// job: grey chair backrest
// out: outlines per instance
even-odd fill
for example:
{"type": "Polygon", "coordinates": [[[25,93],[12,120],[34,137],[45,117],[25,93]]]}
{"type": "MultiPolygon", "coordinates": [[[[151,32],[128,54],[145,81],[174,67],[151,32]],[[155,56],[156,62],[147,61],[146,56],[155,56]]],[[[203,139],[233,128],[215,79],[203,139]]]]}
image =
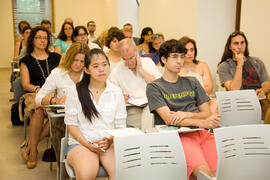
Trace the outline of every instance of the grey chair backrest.
{"type": "Polygon", "coordinates": [[[235,125],[256,124],[260,124],[262,123],[261,116],[261,107],[257,96],[255,91],[253,90],[236,90],[234,91],[226,91],[216,92],[216,95],[218,103],[218,112],[221,116],[221,120],[219,126],[231,126],[235,125]]]}
{"type": "Polygon", "coordinates": [[[184,154],[181,142],[179,136],[177,132],[170,132],[168,133],[153,133],[143,134],[124,136],[115,137],[114,140],[115,155],[116,167],[116,180],[147,180],[151,179],[158,180],[165,180],[163,179],[176,180],[187,179],[187,168],[184,154]]]}
{"type": "Polygon", "coordinates": [[[270,125],[260,125],[243,125],[239,126],[223,127],[214,129],[214,133],[216,141],[217,153],[218,158],[217,171],[217,180],[240,180],[238,179],[253,180],[257,179],[260,180],[270,180],[270,173],[269,169],[270,165],[270,125]]]}

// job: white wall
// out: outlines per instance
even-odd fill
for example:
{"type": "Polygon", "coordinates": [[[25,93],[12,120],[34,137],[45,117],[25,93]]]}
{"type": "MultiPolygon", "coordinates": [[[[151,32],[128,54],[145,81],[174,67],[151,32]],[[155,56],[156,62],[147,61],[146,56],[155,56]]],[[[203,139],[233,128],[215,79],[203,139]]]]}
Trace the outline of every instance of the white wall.
{"type": "Polygon", "coordinates": [[[92,20],[96,22],[97,28],[95,34],[98,35],[104,30],[112,26],[117,26],[117,0],[76,0],[78,1],[70,0],[54,0],[55,18],[55,31],[57,35],[60,31],[65,18],[70,17],[72,18],[74,22],[74,26],[81,25],[82,25],[86,26],[88,21],[92,20]]]}
{"type": "Polygon", "coordinates": [[[138,37],[139,35],[139,25],[138,21],[139,17],[139,11],[138,6],[135,0],[118,0],[118,26],[120,29],[122,28],[124,24],[129,23],[133,25],[133,36],[138,37]]]}
{"type": "Polygon", "coordinates": [[[247,37],[249,43],[249,47],[250,55],[253,56],[258,57],[264,62],[270,76],[270,65],[269,56],[270,44],[269,46],[270,40],[270,25],[269,21],[270,17],[270,1],[268,0],[262,0],[258,1],[250,0],[244,0],[242,1],[241,20],[241,24],[240,29],[244,32],[247,37]]]}
{"type": "Polygon", "coordinates": [[[0,20],[2,27],[1,25],[0,31],[1,45],[0,52],[1,56],[0,63],[0,68],[5,67],[11,67],[10,62],[12,61],[14,50],[14,30],[13,26],[12,7],[12,1],[2,1],[4,0],[0,1],[0,20]]]}
{"type": "Polygon", "coordinates": [[[140,33],[143,28],[147,26],[152,27],[154,33],[160,32],[164,34],[166,39],[176,38],[177,39],[185,35],[188,35],[192,37],[196,37],[197,32],[197,28],[198,0],[141,0],[139,8],[139,27],[140,33]]]}
{"type": "Polygon", "coordinates": [[[236,4],[236,0],[218,0],[220,1],[212,0],[198,0],[198,18],[197,39],[198,55],[198,59],[207,62],[211,71],[215,86],[215,81],[217,65],[220,60],[228,37],[230,33],[234,31],[235,25],[236,4]]]}

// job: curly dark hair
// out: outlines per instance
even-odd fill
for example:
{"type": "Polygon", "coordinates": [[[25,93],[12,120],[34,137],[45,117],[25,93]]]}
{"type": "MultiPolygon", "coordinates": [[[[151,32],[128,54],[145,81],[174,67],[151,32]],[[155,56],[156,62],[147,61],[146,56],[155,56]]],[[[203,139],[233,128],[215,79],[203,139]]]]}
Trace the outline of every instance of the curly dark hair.
{"type": "Polygon", "coordinates": [[[45,50],[48,54],[49,51],[48,48],[50,44],[50,34],[47,29],[46,29],[41,26],[36,26],[36,27],[32,29],[29,37],[27,43],[27,49],[26,51],[28,55],[32,53],[34,50],[34,44],[33,42],[36,35],[38,31],[43,31],[47,33],[47,45],[45,49],[45,50]]]}
{"type": "Polygon", "coordinates": [[[186,53],[186,49],[184,45],[175,39],[170,39],[172,40],[168,40],[164,42],[161,46],[159,50],[159,59],[162,66],[164,66],[164,64],[161,59],[163,57],[167,59],[169,57],[170,53],[186,53]]]}
{"type": "Polygon", "coordinates": [[[114,29],[114,30],[109,31],[108,36],[106,38],[106,45],[109,49],[110,47],[111,40],[112,42],[115,37],[118,41],[119,41],[125,38],[125,37],[122,31],[118,29],[114,29]]]}
{"type": "MultiPolygon", "coordinates": [[[[69,23],[70,22],[66,22],[64,23],[63,23],[60,33],[59,33],[57,38],[63,41],[66,41],[67,39],[67,37],[65,33],[64,32],[64,28],[66,24],[70,25],[72,28],[74,33],[74,28],[73,24],[69,23]]],[[[74,42],[73,38],[71,38],[72,40],[72,42],[74,42]]]]}

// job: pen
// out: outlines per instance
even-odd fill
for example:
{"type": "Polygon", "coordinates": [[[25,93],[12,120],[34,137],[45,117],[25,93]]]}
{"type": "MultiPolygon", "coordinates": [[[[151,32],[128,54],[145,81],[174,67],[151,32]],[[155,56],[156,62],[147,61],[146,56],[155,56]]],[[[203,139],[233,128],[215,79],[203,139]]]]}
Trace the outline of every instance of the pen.
{"type": "Polygon", "coordinates": [[[210,133],[212,130],[212,128],[210,128],[207,133],[210,133]]]}
{"type": "MultiPolygon", "coordinates": [[[[98,147],[98,144],[94,143],[92,140],[88,141],[96,147],[98,147]]],[[[106,152],[103,148],[99,148],[101,151],[106,152]]]]}

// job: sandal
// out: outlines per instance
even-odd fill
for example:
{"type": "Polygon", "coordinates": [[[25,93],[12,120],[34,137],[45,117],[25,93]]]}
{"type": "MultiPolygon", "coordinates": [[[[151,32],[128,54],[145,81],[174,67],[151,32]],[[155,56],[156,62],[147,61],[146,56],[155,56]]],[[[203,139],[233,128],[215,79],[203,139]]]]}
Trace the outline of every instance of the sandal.
{"type": "Polygon", "coordinates": [[[24,146],[23,152],[22,150],[21,155],[23,158],[23,160],[24,158],[27,162],[29,157],[30,152],[27,152],[28,147],[29,143],[29,140],[25,140],[23,144],[21,146],[22,149],[24,146]]]}

